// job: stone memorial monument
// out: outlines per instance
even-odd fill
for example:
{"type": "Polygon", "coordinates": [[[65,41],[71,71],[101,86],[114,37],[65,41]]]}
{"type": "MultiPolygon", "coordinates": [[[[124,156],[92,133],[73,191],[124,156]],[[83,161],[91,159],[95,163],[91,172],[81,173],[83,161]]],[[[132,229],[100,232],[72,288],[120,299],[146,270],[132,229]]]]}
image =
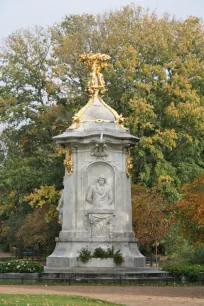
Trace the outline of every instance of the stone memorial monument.
{"type": "Polygon", "coordinates": [[[65,168],[64,189],[58,206],[59,216],[62,228],[58,238],[56,238],[56,246],[54,251],[47,259],[45,272],[65,272],[71,269],[76,271],[83,267],[88,270],[99,267],[103,268],[110,267],[114,269],[116,265],[113,260],[90,259],[86,264],[77,259],[79,253],[84,247],[92,252],[99,247],[105,249],[112,248],[116,251],[120,250],[124,260],[120,268],[140,268],[145,266],[145,258],[139,251],[132,227],[131,181],[130,176],[133,161],[129,151],[138,141],[137,137],[132,136],[124,126],[124,118],[102,100],[102,95],[106,92],[104,80],[101,72],[108,64],[110,57],[104,54],[86,54],[80,56],[80,60],[87,65],[90,72],[90,79],[88,83],[89,101],[73,118],[73,124],[62,134],[54,137],[55,143],[66,153],[64,163],[65,168]]]}

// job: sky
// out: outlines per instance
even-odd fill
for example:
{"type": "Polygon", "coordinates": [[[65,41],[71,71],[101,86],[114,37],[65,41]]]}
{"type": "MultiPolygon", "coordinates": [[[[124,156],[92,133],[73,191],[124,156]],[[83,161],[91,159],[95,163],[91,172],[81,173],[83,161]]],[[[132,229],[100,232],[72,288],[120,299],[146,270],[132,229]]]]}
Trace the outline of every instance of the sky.
{"type": "Polygon", "coordinates": [[[128,4],[135,3],[151,10],[155,10],[156,8],[158,14],[161,15],[166,12],[170,13],[180,19],[184,19],[188,16],[192,16],[193,15],[202,18],[204,17],[204,0],[137,0],[139,1],[131,0],[0,0],[0,38],[6,37],[14,31],[23,28],[32,27],[36,25],[46,26],[50,26],[57,22],[60,22],[65,15],[74,14],[92,13],[95,14],[111,10],[118,9],[128,4]]]}

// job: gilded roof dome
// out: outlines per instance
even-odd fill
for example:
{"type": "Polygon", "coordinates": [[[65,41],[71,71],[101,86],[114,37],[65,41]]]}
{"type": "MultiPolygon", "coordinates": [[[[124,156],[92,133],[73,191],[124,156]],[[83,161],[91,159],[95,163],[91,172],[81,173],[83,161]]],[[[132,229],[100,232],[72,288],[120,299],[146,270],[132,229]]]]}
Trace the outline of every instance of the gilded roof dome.
{"type": "Polygon", "coordinates": [[[93,100],[93,104],[90,105],[87,109],[82,116],[81,121],[83,122],[91,120],[97,121],[95,120],[104,120],[113,121],[113,123],[116,119],[112,112],[100,101],[98,97],[95,97],[93,100]]]}

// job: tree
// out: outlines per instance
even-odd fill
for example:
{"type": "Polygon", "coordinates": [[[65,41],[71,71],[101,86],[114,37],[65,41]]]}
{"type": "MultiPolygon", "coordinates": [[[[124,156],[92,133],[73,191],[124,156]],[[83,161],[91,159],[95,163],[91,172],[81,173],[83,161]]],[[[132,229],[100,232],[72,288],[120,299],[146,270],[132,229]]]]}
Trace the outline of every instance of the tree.
{"type": "Polygon", "coordinates": [[[35,190],[27,196],[24,197],[24,203],[27,203],[27,214],[26,211],[25,206],[12,212],[9,218],[1,221],[1,238],[2,242],[7,244],[14,245],[19,248],[24,248],[28,249],[31,248],[36,250],[40,249],[42,253],[46,254],[50,253],[53,249],[55,245],[55,241],[53,238],[58,234],[60,227],[58,220],[58,213],[56,210],[60,194],[55,188],[55,186],[40,186],[40,188],[35,190]]]}
{"type": "Polygon", "coordinates": [[[43,210],[44,212],[44,218],[47,223],[48,223],[54,219],[57,220],[58,214],[56,210],[60,196],[60,192],[56,189],[54,185],[50,186],[40,186],[40,188],[35,190],[31,193],[29,195],[25,196],[25,201],[28,201],[29,205],[33,208],[39,210],[43,210]]]}
{"type": "Polygon", "coordinates": [[[20,226],[15,234],[16,241],[21,242],[25,249],[31,249],[40,250],[44,254],[49,255],[53,250],[55,246],[55,239],[52,239],[57,236],[60,228],[59,224],[56,218],[51,220],[48,222],[45,221],[45,216],[47,213],[45,207],[42,209],[36,209],[31,213],[28,214],[25,218],[24,223],[20,226]]]}
{"type": "Polygon", "coordinates": [[[51,137],[64,131],[71,123],[71,116],[88,101],[88,95],[85,90],[88,74],[85,67],[79,62],[78,57],[81,53],[95,52],[108,53],[111,57],[111,63],[105,74],[108,90],[104,100],[119,112],[123,114],[132,133],[140,137],[140,142],[137,148],[131,151],[135,161],[132,179],[134,184],[141,183],[151,189],[155,187],[169,202],[174,203],[180,199],[181,193],[177,189],[184,184],[188,184],[203,172],[203,128],[204,124],[203,107],[203,62],[204,58],[203,47],[204,43],[203,24],[198,18],[192,17],[182,21],[165,16],[158,18],[155,13],[151,13],[131,4],[117,11],[96,15],[71,15],[64,18],[63,22],[47,30],[38,27],[33,30],[24,30],[15,32],[7,38],[0,56],[0,102],[1,120],[5,127],[0,136],[0,195],[0,221],[9,223],[11,218],[32,213],[33,208],[25,201],[25,196],[42,191],[41,186],[54,186],[58,192],[63,188],[62,182],[64,173],[62,157],[56,155],[51,137]]]}
{"type": "MultiPolygon", "coordinates": [[[[11,244],[16,244],[16,232],[20,233],[21,226],[29,226],[30,219],[35,219],[39,214],[37,210],[29,205],[25,197],[36,189],[42,190],[40,186],[47,184],[51,186],[54,182],[59,190],[63,188],[62,182],[62,178],[64,171],[62,158],[55,152],[52,140],[53,133],[63,131],[67,123],[69,115],[64,111],[64,107],[61,102],[63,99],[60,87],[56,83],[52,74],[52,68],[55,62],[51,56],[51,42],[49,33],[41,28],[37,27],[33,30],[24,30],[15,32],[6,39],[3,52],[1,54],[1,59],[0,72],[2,81],[0,91],[1,121],[6,124],[1,136],[1,148],[0,191],[1,195],[0,202],[1,240],[11,244]]],[[[50,227],[53,223],[57,223],[56,212],[44,208],[45,216],[49,216],[50,227]]],[[[47,242],[53,240],[52,236],[55,231],[49,230],[44,232],[44,240],[46,235],[47,242]]],[[[31,227],[28,235],[18,241],[26,246],[26,237],[32,242],[32,232],[31,227]]],[[[42,213],[39,224],[42,230],[43,225],[48,229],[49,227],[42,213]]]]}
{"type": "Polygon", "coordinates": [[[133,225],[135,229],[136,236],[139,240],[141,244],[149,248],[150,247],[159,243],[163,238],[170,228],[174,215],[172,211],[172,207],[165,198],[161,196],[161,195],[156,188],[148,189],[143,186],[139,185],[133,185],[132,193],[133,215],[133,225]]]}
{"type": "Polygon", "coordinates": [[[181,190],[183,194],[183,198],[177,204],[183,228],[183,235],[186,237],[191,238],[191,242],[195,245],[199,246],[200,244],[204,243],[204,175],[197,178],[190,184],[186,184],[182,186],[181,190]]]}
{"type": "Polygon", "coordinates": [[[84,69],[78,62],[79,53],[96,52],[106,53],[111,56],[112,62],[104,78],[108,80],[108,92],[104,99],[119,112],[127,118],[126,122],[133,133],[141,138],[138,148],[134,151],[135,163],[133,179],[135,183],[141,182],[150,187],[162,182],[160,190],[170,201],[175,202],[179,199],[179,193],[177,187],[189,182],[203,171],[203,88],[202,84],[203,76],[203,49],[204,39],[202,22],[197,18],[191,17],[182,22],[166,16],[158,18],[155,13],[149,13],[138,7],[133,5],[125,7],[120,10],[95,17],[91,15],[73,16],[67,16],[61,24],[52,31],[55,55],[58,59],[59,67],[59,75],[70,88],[74,90],[76,98],[72,97],[78,107],[87,100],[83,91],[86,80],[84,69]]]}

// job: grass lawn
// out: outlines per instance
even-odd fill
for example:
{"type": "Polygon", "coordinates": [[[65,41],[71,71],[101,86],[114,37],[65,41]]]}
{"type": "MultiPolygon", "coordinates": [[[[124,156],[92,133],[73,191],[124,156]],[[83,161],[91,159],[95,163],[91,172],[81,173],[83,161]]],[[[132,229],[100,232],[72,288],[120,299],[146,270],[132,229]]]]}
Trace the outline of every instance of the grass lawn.
{"type": "Polygon", "coordinates": [[[105,301],[93,299],[91,299],[84,297],[77,296],[59,295],[33,295],[27,294],[29,295],[19,294],[0,294],[0,305],[15,306],[95,306],[99,305],[103,306],[107,305],[118,305],[120,304],[110,303],[105,301]]]}

